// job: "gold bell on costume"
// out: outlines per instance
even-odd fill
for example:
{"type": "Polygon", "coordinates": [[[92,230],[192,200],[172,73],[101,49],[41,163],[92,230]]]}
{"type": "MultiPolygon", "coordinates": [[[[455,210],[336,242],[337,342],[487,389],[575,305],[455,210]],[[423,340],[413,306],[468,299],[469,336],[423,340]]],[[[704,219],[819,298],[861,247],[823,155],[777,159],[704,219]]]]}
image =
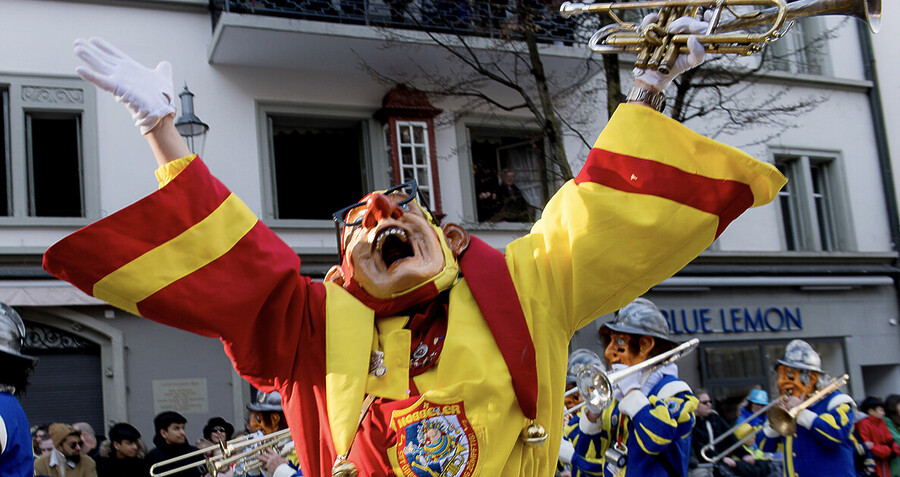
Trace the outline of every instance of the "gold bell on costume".
{"type": "Polygon", "coordinates": [[[542,446],[548,436],[546,430],[540,425],[532,422],[530,425],[523,429],[522,433],[522,437],[527,446],[536,447],[542,446]]]}
{"type": "Polygon", "coordinates": [[[358,471],[355,465],[347,460],[340,455],[338,459],[332,469],[332,477],[358,477],[358,471]]]}

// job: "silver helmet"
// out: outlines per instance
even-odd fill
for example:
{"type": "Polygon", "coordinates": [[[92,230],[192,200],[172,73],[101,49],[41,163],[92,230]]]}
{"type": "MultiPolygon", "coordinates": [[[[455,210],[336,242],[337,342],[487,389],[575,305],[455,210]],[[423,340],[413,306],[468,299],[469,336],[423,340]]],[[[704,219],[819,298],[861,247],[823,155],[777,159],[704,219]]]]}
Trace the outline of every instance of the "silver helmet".
{"type": "Polygon", "coordinates": [[[797,369],[825,373],[821,368],[821,358],[808,343],[802,340],[795,339],[788,344],[781,359],[777,360],[777,363],[786,366],[797,369]]]}
{"type": "Polygon", "coordinates": [[[26,360],[30,360],[32,365],[37,364],[38,358],[20,353],[23,345],[26,331],[23,321],[17,312],[10,306],[4,303],[0,302],[0,352],[26,360]]]}
{"type": "Polygon", "coordinates": [[[262,411],[269,412],[276,411],[280,412],[283,411],[280,392],[274,391],[270,393],[258,393],[255,401],[247,404],[247,408],[252,411],[262,411]]]}
{"type": "Polygon", "coordinates": [[[638,298],[616,312],[615,320],[603,324],[600,330],[601,336],[608,336],[611,331],[622,333],[651,336],[669,343],[676,343],[669,336],[669,328],[667,320],[657,306],[649,300],[644,298],[638,298]]]}

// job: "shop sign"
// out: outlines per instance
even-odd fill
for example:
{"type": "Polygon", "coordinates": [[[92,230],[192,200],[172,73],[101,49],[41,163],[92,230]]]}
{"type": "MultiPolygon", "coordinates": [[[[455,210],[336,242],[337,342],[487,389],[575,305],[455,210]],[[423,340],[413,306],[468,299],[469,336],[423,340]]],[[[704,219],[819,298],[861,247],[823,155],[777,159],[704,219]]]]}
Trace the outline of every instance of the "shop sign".
{"type": "Polygon", "coordinates": [[[666,318],[671,333],[677,334],[744,333],[794,331],[803,329],[800,308],[776,307],[762,307],[750,308],[718,308],[670,309],[662,311],[666,318]]]}

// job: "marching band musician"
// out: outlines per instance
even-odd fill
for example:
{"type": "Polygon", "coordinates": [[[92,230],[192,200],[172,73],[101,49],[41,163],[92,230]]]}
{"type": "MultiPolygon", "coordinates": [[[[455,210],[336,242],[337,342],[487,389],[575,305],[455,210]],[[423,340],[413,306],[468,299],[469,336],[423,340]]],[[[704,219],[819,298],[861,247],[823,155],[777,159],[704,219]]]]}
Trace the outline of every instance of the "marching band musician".
{"type": "MultiPolygon", "coordinates": [[[[688,467],[691,435],[698,401],[687,384],[678,379],[677,364],[671,363],[654,370],[650,368],[626,376],[617,383],[614,400],[599,415],[586,408],[578,429],[582,434],[603,436],[604,475],[608,477],[637,476],[686,476],[688,467]]],[[[600,335],[606,346],[604,355],[614,372],[635,365],[667,351],[677,344],[670,339],[667,321],[659,309],[650,300],[638,298],[618,311],[613,321],[606,323],[601,327],[600,335]]]]}
{"type": "MultiPolygon", "coordinates": [[[[785,180],[775,168],[697,134],[648,107],[675,76],[703,61],[704,47],[694,38],[669,74],[640,70],[633,96],[610,121],[577,177],[557,191],[529,233],[500,252],[451,223],[442,227],[416,199],[415,183],[372,194],[339,212],[341,264],[328,273],[324,284],[300,275],[299,257],[212,175],[202,161],[191,154],[173,124],[171,65],[147,69],[102,39],[77,40],[75,53],[87,63],[78,74],[126,102],[159,163],[160,189],[139,202],[78,231],[53,246],[44,256],[45,269],[88,293],[141,316],[207,336],[220,337],[237,371],[259,390],[280,392],[303,471],[313,475],[434,475],[547,476],[553,473],[561,440],[564,378],[568,343],[576,329],[620,307],[689,263],[747,208],[772,201],[785,180]],[[181,262],[152,257],[184,257],[181,262]]],[[[708,24],[685,17],[676,31],[702,32],[708,24]]],[[[635,408],[644,400],[632,397],[635,408]]]]}
{"type": "MultiPolygon", "coordinates": [[[[783,472],[786,477],[833,476],[854,476],[854,451],[851,433],[854,423],[854,412],[856,405],[850,397],[838,391],[834,391],[820,398],[796,416],[796,431],[793,435],[781,436],[767,421],[757,438],[761,451],[774,452],[781,448],[784,456],[783,472]]],[[[820,357],[806,341],[793,339],[787,346],[781,359],[777,361],[776,367],[778,388],[784,400],[784,407],[789,410],[809,398],[815,391],[829,383],[823,383],[820,357]]]]}
{"type": "Polygon", "coordinates": [[[564,470],[558,473],[559,477],[572,477],[603,476],[602,440],[600,434],[588,435],[579,431],[580,416],[576,406],[582,405],[583,401],[579,392],[569,392],[576,389],[578,366],[584,361],[590,360],[600,362],[599,357],[592,351],[585,349],[579,349],[572,352],[569,357],[566,386],[565,407],[567,412],[564,416],[569,416],[563,428],[563,437],[559,454],[560,461],[564,466],[564,470]]]}
{"type": "MultiPolygon", "coordinates": [[[[289,428],[282,407],[281,395],[277,392],[270,393],[258,393],[255,401],[247,404],[247,408],[250,413],[249,420],[249,426],[255,431],[259,431],[265,436],[289,428]]],[[[264,477],[302,477],[293,442],[289,440],[277,449],[268,448],[257,457],[263,464],[262,468],[264,477]]]]}

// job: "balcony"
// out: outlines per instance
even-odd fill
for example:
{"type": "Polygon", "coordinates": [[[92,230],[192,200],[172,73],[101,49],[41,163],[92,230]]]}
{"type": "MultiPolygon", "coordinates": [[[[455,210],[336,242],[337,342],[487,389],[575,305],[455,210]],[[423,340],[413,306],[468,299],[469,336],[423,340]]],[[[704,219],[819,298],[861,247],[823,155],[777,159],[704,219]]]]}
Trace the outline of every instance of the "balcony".
{"type": "MultiPolygon", "coordinates": [[[[477,1],[453,0],[213,0],[210,4],[214,30],[208,60],[214,64],[346,72],[359,68],[360,57],[371,64],[401,72],[415,68],[447,68],[446,55],[442,55],[434,39],[439,38],[442,43],[487,51],[522,49],[513,6],[507,5],[508,0],[477,1]],[[389,43],[404,46],[400,48],[385,47],[389,43]]],[[[570,68],[584,68],[584,59],[589,54],[584,37],[571,20],[564,19],[554,10],[535,0],[525,0],[535,4],[529,7],[547,70],[570,75],[570,68]]]]}

